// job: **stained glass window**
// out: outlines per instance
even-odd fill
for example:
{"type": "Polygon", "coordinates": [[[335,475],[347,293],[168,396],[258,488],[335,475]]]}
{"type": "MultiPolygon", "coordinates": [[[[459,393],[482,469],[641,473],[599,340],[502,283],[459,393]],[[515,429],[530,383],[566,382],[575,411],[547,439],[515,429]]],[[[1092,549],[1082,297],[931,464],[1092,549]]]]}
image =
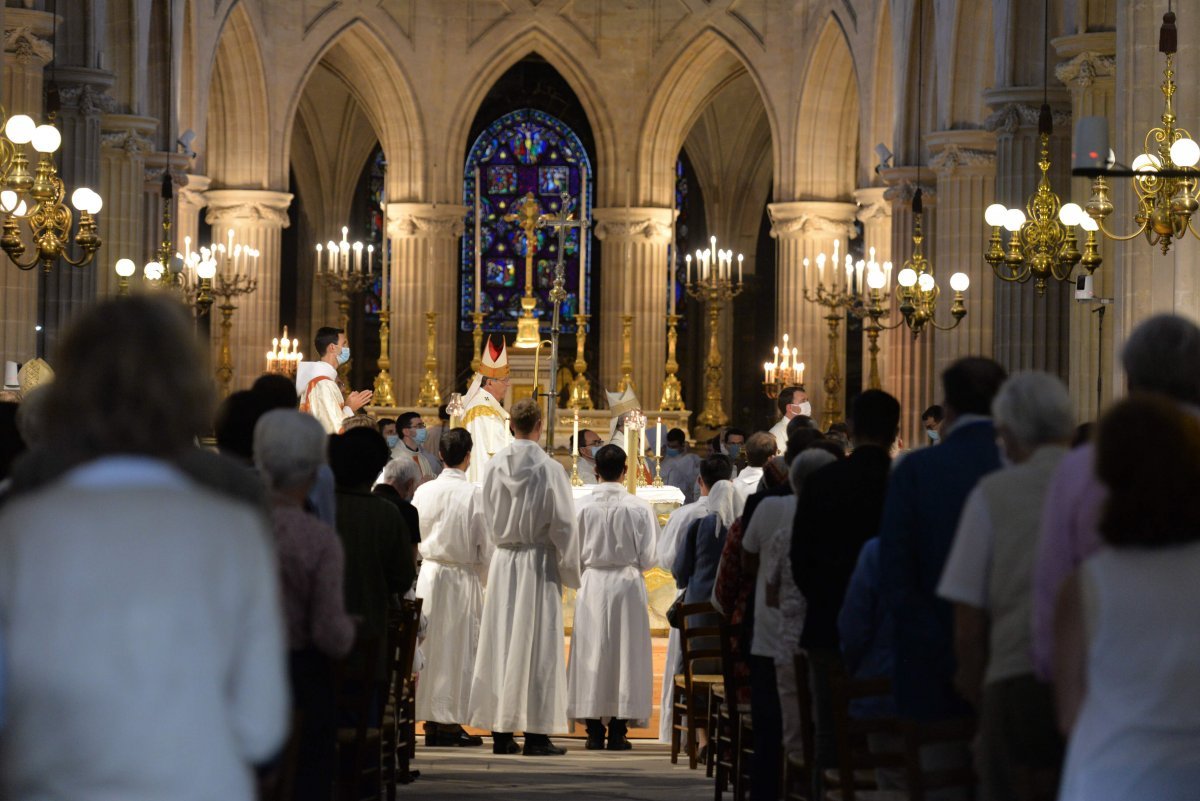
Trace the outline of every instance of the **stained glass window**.
{"type": "MultiPolygon", "coordinates": [[[[386,200],[385,191],[387,164],[382,148],[377,146],[368,161],[366,219],[362,221],[365,232],[364,245],[374,245],[374,264],[386,265],[386,238],[384,234],[384,217],[386,200]]],[[[363,292],[364,313],[377,316],[381,308],[382,268],[373,282],[363,292]]]]}
{"type": "MultiPolygon", "coordinates": [[[[479,135],[469,152],[464,173],[464,204],[468,209],[462,252],[460,311],[461,330],[473,330],[471,315],[475,311],[476,211],[476,170],[481,186],[478,194],[481,303],[484,331],[514,331],[524,291],[526,244],[524,232],[513,222],[505,222],[504,216],[514,212],[525,193],[533,191],[544,213],[559,213],[564,189],[577,206],[582,188],[586,183],[589,212],[592,205],[592,171],[587,154],[577,135],[559,119],[538,110],[522,109],[499,118],[479,135]]],[[[537,315],[548,320],[552,308],[549,297],[558,255],[558,235],[551,228],[537,230],[534,254],[534,294],[538,301],[537,315]]],[[[569,229],[563,250],[566,297],[561,310],[563,332],[574,332],[579,300],[579,230],[569,229]]],[[[591,248],[586,252],[587,307],[592,307],[591,278],[591,248]]]]}
{"type": "Polygon", "coordinates": [[[682,309],[686,303],[686,263],[685,258],[689,241],[688,181],[682,154],[677,161],[675,172],[675,206],[677,213],[672,251],[673,256],[675,279],[676,309],[682,309]]]}

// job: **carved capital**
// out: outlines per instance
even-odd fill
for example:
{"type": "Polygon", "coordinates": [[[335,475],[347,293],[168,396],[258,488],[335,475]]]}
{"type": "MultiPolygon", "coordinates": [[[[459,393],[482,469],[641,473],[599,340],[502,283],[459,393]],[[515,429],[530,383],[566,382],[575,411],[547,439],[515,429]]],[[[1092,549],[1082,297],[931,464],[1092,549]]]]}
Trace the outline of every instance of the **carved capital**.
{"type": "Polygon", "coordinates": [[[387,207],[387,233],[389,237],[401,239],[415,237],[456,238],[462,235],[465,228],[465,217],[467,210],[465,206],[415,203],[389,203],[387,207]]]}
{"type": "Polygon", "coordinates": [[[849,238],[854,235],[853,222],[858,208],[852,203],[811,201],[768,203],[768,212],[772,225],[770,233],[771,238],[799,238],[810,236],[849,238]]]}
{"type": "Polygon", "coordinates": [[[176,194],[179,204],[193,207],[197,209],[202,208],[207,205],[206,192],[212,181],[208,176],[185,173],[183,182],[176,184],[176,194]]]}
{"type": "MultiPolygon", "coordinates": [[[[170,173],[176,195],[181,198],[186,193],[196,194],[195,190],[189,190],[186,185],[188,180],[188,174],[182,170],[172,169],[170,173]]],[[[160,183],[166,167],[162,166],[148,167],[144,169],[144,179],[147,184],[153,184],[156,190],[160,183]]]]}
{"type": "Polygon", "coordinates": [[[1089,88],[1099,79],[1115,79],[1116,63],[1115,56],[1091,51],[1083,51],[1067,61],[1057,65],[1055,70],[1056,76],[1061,82],[1069,86],[1073,85],[1081,89],[1089,88]]]}
{"type": "MultiPolygon", "coordinates": [[[[1027,103],[1009,102],[992,112],[986,119],[984,124],[985,130],[1005,134],[1012,134],[1022,127],[1037,127],[1041,108],[1027,103]]],[[[1055,108],[1052,112],[1052,124],[1058,131],[1068,131],[1071,124],[1071,115],[1069,111],[1055,108]]]]}
{"type": "Polygon", "coordinates": [[[951,144],[933,156],[930,160],[930,168],[939,173],[952,173],[962,167],[991,167],[995,165],[996,157],[993,151],[974,149],[951,144]]]}
{"type": "Polygon", "coordinates": [[[107,94],[105,88],[92,83],[82,82],[71,84],[59,84],[59,97],[63,108],[75,110],[86,116],[98,116],[115,111],[117,104],[116,100],[107,94]]]}
{"type": "Polygon", "coordinates": [[[930,184],[922,183],[918,185],[915,181],[904,180],[888,186],[883,197],[894,205],[899,204],[911,204],[918,187],[922,190],[922,200],[927,205],[932,205],[936,203],[937,195],[936,187],[930,184]]]}
{"type": "Polygon", "coordinates": [[[4,30],[4,49],[6,53],[11,53],[18,64],[27,65],[36,61],[44,65],[53,59],[54,52],[51,44],[37,35],[30,26],[21,26],[4,30]]]}
{"type": "Polygon", "coordinates": [[[122,130],[101,133],[100,139],[102,147],[123,151],[129,156],[140,155],[153,149],[154,144],[151,140],[135,130],[122,130]]]}
{"type": "Polygon", "coordinates": [[[594,230],[598,239],[616,241],[637,240],[657,244],[667,244],[671,241],[673,210],[643,206],[642,208],[593,208],[594,230]]]}
{"type": "Polygon", "coordinates": [[[289,224],[287,211],[293,196],[289,193],[264,190],[211,190],[206,192],[207,210],[205,218],[210,225],[222,228],[253,225],[270,225],[286,228],[289,224]]]}

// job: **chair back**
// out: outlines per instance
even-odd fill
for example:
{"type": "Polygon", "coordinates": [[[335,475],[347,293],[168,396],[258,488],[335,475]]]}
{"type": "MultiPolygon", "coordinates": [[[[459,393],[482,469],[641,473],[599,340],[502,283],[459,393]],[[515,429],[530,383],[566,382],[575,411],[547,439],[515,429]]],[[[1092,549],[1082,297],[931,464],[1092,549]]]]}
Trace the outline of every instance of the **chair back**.
{"type": "Polygon", "coordinates": [[[692,678],[698,672],[695,668],[698,661],[703,659],[722,660],[722,650],[720,645],[721,627],[717,619],[720,615],[710,601],[699,602],[679,606],[680,630],[680,647],[683,673],[690,689],[692,678]]]}
{"type": "MultiPolygon", "coordinates": [[[[356,782],[367,767],[369,733],[373,730],[378,732],[380,708],[387,696],[380,694],[380,671],[383,643],[380,637],[365,635],[358,638],[349,654],[335,665],[334,684],[336,711],[341,729],[352,729],[353,735],[347,749],[339,748],[338,798],[345,798],[347,792],[352,792],[356,782]]],[[[373,766],[379,764],[377,755],[371,762],[373,766]]]]}
{"type": "Polygon", "coordinates": [[[891,769],[899,773],[907,769],[908,761],[900,737],[901,733],[899,722],[893,718],[856,719],[850,715],[850,705],[856,700],[892,695],[891,679],[886,678],[856,679],[848,677],[842,670],[835,670],[830,677],[831,704],[838,763],[838,784],[846,801],[854,801],[856,789],[861,786],[861,778],[879,769],[891,769]],[[870,740],[882,735],[895,742],[895,750],[881,751],[872,749],[870,740]]]}

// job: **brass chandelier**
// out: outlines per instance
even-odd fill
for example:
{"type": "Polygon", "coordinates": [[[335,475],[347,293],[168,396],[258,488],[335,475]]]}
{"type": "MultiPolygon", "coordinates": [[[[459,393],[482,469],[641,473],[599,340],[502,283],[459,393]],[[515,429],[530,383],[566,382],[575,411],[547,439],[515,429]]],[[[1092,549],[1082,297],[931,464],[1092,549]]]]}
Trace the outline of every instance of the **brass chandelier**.
{"type": "MultiPolygon", "coordinates": [[[[935,314],[940,291],[930,265],[923,252],[923,214],[922,191],[918,188],[914,194],[912,203],[913,225],[913,250],[896,277],[897,285],[895,296],[904,322],[911,331],[914,338],[918,337],[928,324],[937,330],[950,330],[957,327],[967,312],[963,295],[970,285],[969,276],[962,272],[955,272],[950,279],[950,286],[954,293],[950,313],[954,321],[945,325],[937,324],[935,314]]],[[[878,288],[886,290],[886,284],[878,288]]]]}
{"type": "Polygon", "coordinates": [[[1160,126],[1149,129],[1144,140],[1143,153],[1136,157],[1131,166],[1136,175],[1132,178],[1137,201],[1133,219],[1137,229],[1127,236],[1114,233],[1105,226],[1106,219],[1114,210],[1104,175],[1094,177],[1091,197],[1086,206],[1086,211],[1108,239],[1126,242],[1144,233],[1151,246],[1158,246],[1164,255],[1169,252],[1172,242],[1183,237],[1188,231],[1200,239],[1191,219],[1200,205],[1197,196],[1197,177],[1200,173],[1195,168],[1200,161],[1200,147],[1185,129],[1177,126],[1173,102],[1176,91],[1174,57],[1177,50],[1176,16],[1169,7],[1160,30],[1159,51],[1165,55],[1164,79],[1160,87],[1164,98],[1164,108],[1160,126]]]}

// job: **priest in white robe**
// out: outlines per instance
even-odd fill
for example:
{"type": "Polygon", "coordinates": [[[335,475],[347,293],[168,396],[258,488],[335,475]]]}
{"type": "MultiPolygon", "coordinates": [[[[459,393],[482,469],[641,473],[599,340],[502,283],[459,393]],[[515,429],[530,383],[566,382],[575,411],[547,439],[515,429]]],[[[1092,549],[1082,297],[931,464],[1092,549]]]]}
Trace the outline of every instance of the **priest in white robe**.
{"type": "MultiPolygon", "coordinates": [[[[580,429],[579,434],[580,441],[578,448],[579,459],[575,462],[578,474],[584,485],[595,485],[599,481],[596,470],[596,454],[603,444],[599,436],[593,431],[589,429],[580,429]]],[[[575,445],[573,437],[569,444],[573,453],[575,445]]],[[[571,469],[567,466],[568,475],[571,469]]]]}
{"type": "Polygon", "coordinates": [[[471,433],[474,445],[467,475],[468,480],[477,484],[482,482],[484,469],[491,457],[510,444],[513,440],[509,424],[509,415],[502,404],[510,383],[509,367],[504,340],[502,336],[497,346],[489,336],[481,357],[481,363],[464,399],[463,427],[471,433]]]}
{"type": "Polygon", "coordinates": [[[522,750],[525,755],[546,755],[566,753],[549,741],[549,733],[567,731],[567,698],[562,611],[562,587],[578,588],[580,581],[579,546],[571,488],[565,471],[537,445],[544,425],[541,411],[534,399],[523,399],[513,406],[511,420],[517,440],[494,455],[484,471],[482,495],[496,551],[491,562],[470,700],[469,725],[493,731],[493,753],[504,754],[522,750]],[[518,749],[511,735],[518,730],[525,733],[524,749],[518,749]]]}
{"type": "Polygon", "coordinates": [[[777,403],[781,418],[768,432],[776,438],[777,455],[782,455],[786,450],[788,437],[787,432],[788,425],[793,418],[800,415],[811,416],[812,410],[804,385],[784,387],[777,399],[777,403]]]}
{"type": "Polygon", "coordinates": [[[302,362],[297,366],[296,387],[300,410],[311,414],[321,423],[327,434],[339,433],[345,418],[355,415],[357,411],[371,401],[373,393],[367,390],[351,392],[345,398],[337,383],[337,368],[349,360],[350,351],[344,330],[332,327],[320,327],[314,339],[314,344],[319,360],[314,362],[302,362]]]}
{"type": "Polygon", "coordinates": [[[655,536],[658,526],[652,505],[628,492],[622,482],[625,473],[626,453],[611,443],[602,447],[596,455],[596,469],[601,481],[579,504],[577,515],[583,574],[576,602],[568,675],[568,718],[585,722],[588,736],[585,748],[592,750],[606,748],[615,751],[630,749],[626,726],[645,726],[652,709],[652,676],[651,641],[643,572],[654,565],[655,536]]]}
{"type": "Polygon", "coordinates": [[[493,550],[480,488],[467,480],[465,471],[470,463],[472,446],[471,435],[464,428],[447,431],[439,440],[439,451],[445,467],[437,478],[418,487],[413,499],[424,535],[419,548],[423,560],[416,587],[416,595],[424,600],[422,610],[428,620],[427,634],[422,647],[426,663],[416,687],[416,718],[425,722],[426,746],[481,746],[482,739],[466,733],[460,724],[468,718],[471,685],[483,606],[481,576],[486,574],[493,550]]]}

